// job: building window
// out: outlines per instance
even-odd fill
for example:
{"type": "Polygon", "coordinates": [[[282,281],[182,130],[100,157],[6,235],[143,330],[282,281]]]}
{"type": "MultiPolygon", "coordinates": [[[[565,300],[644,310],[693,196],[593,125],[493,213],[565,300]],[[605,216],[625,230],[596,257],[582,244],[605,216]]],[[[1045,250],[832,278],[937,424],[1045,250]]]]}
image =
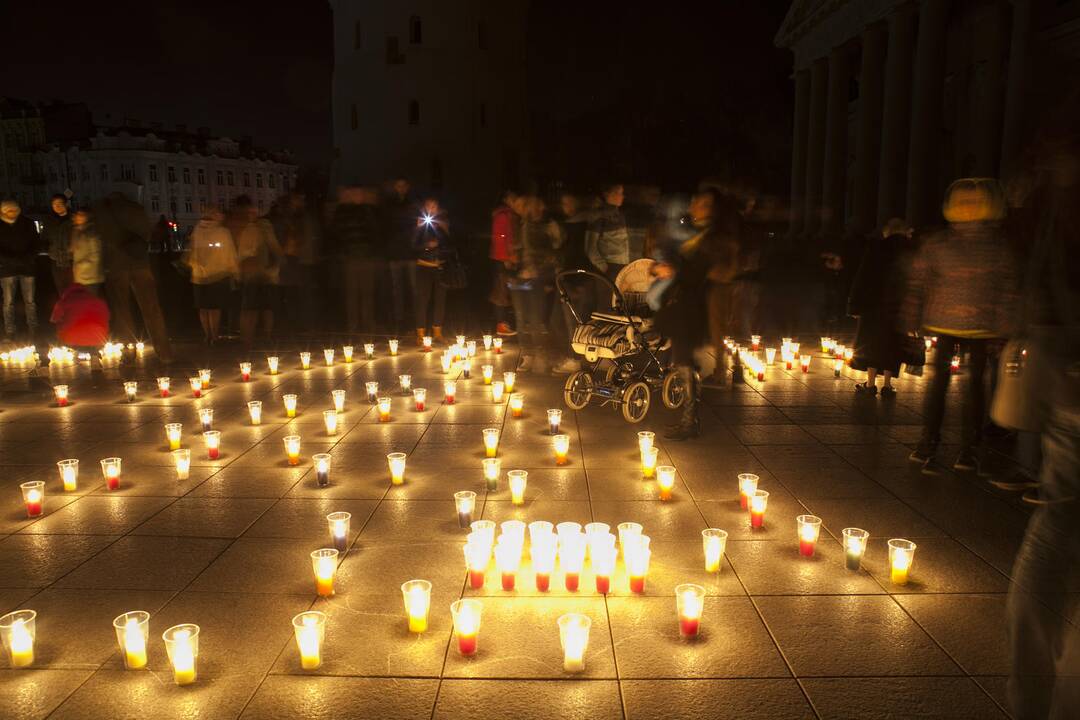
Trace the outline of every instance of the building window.
{"type": "Polygon", "coordinates": [[[100,180],[107,181],[109,178],[109,169],[107,164],[100,164],[100,180]]]}
{"type": "Polygon", "coordinates": [[[224,184],[224,174],[222,170],[216,170],[216,184],[220,186],[224,184]]]}
{"type": "Polygon", "coordinates": [[[288,193],[290,189],[290,181],[288,175],[282,175],[282,188],[284,192],[288,193]]]}
{"type": "Polygon", "coordinates": [[[357,106],[353,103],[350,110],[350,125],[352,130],[357,130],[359,125],[358,112],[357,106]]]}
{"type": "Polygon", "coordinates": [[[167,181],[171,183],[176,183],[176,174],[174,166],[167,166],[167,181]]]}
{"type": "Polygon", "coordinates": [[[121,164],[121,175],[122,179],[127,180],[132,180],[134,177],[134,170],[133,166],[121,164]]]}
{"type": "Polygon", "coordinates": [[[189,213],[193,212],[192,198],[186,198],[184,204],[185,208],[185,212],[189,213]]]}
{"type": "Polygon", "coordinates": [[[487,29],[485,20],[479,20],[477,26],[477,45],[479,50],[487,50],[488,48],[487,29]]]}
{"type": "Polygon", "coordinates": [[[227,183],[230,187],[235,185],[234,176],[233,171],[226,171],[226,175],[227,183]]]}
{"type": "Polygon", "coordinates": [[[175,199],[171,199],[169,204],[170,208],[170,215],[174,218],[177,214],[177,205],[175,199]]]}
{"type": "Polygon", "coordinates": [[[276,188],[276,175],[271,172],[268,176],[268,184],[270,188],[276,188]]]}
{"type": "Polygon", "coordinates": [[[386,64],[403,64],[405,60],[404,56],[400,51],[399,44],[399,40],[397,36],[387,36],[386,41],[386,64]]]}
{"type": "Polygon", "coordinates": [[[182,170],[182,175],[183,183],[187,185],[191,185],[191,177],[190,168],[184,167],[182,170]]]}
{"type": "Polygon", "coordinates": [[[408,108],[408,121],[410,125],[418,125],[420,121],[420,105],[418,100],[410,100],[408,108]]]}
{"type": "Polygon", "coordinates": [[[419,16],[411,16],[409,22],[409,38],[410,44],[414,44],[418,45],[422,43],[422,23],[419,16]]]}
{"type": "Polygon", "coordinates": [[[479,107],[479,124],[482,128],[487,126],[487,116],[486,103],[481,103],[479,107]]]}
{"type": "Polygon", "coordinates": [[[362,48],[362,24],[360,21],[356,21],[354,27],[354,49],[358,50],[362,48]]]}
{"type": "Polygon", "coordinates": [[[242,175],[242,182],[244,187],[251,187],[251,181],[249,172],[244,172],[242,175]]]}
{"type": "Polygon", "coordinates": [[[151,209],[156,212],[160,210],[160,198],[157,196],[153,196],[151,199],[151,209]]]}
{"type": "Polygon", "coordinates": [[[156,164],[152,164],[148,166],[149,180],[154,182],[158,181],[158,172],[156,164]]]}
{"type": "Polygon", "coordinates": [[[256,173],[255,178],[255,185],[258,189],[263,187],[263,178],[262,173],[256,173]]]}
{"type": "Polygon", "coordinates": [[[205,185],[205,170],[202,168],[197,168],[197,184],[201,185],[205,185]]]}
{"type": "Polygon", "coordinates": [[[199,198],[199,206],[200,212],[205,212],[207,208],[207,202],[206,198],[199,198]]]}

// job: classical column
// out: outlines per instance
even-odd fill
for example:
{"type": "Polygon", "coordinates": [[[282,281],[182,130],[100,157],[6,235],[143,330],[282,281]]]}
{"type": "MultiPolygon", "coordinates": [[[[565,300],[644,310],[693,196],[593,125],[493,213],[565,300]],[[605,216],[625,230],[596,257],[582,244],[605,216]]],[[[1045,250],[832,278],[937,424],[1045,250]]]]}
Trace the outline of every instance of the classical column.
{"type": "Polygon", "coordinates": [[[881,131],[881,145],[877,213],[877,225],[882,225],[890,218],[905,215],[905,200],[911,88],[911,78],[915,28],[915,13],[910,6],[900,8],[889,18],[888,43],[886,58],[884,97],[881,131]]]}
{"type": "Polygon", "coordinates": [[[805,205],[807,148],[807,135],[809,118],[810,72],[806,69],[795,72],[795,110],[793,128],[790,212],[789,235],[794,236],[799,234],[803,228],[805,205]]]}
{"type": "Polygon", "coordinates": [[[1003,116],[1004,95],[1002,78],[1007,39],[1006,29],[1007,17],[1007,5],[1000,0],[989,8],[989,27],[986,34],[986,61],[981,82],[981,99],[978,110],[976,144],[974,149],[975,159],[975,173],[980,176],[996,177],[999,170],[1003,116]]]}
{"type": "Polygon", "coordinates": [[[912,102],[907,185],[907,219],[917,227],[940,219],[936,209],[941,203],[938,173],[939,161],[939,139],[942,113],[946,32],[950,5],[949,0],[923,0],[920,4],[919,26],[915,62],[914,92],[912,102]]]}
{"type": "Polygon", "coordinates": [[[842,46],[832,50],[829,56],[828,88],[826,122],[826,135],[823,174],[822,215],[822,230],[832,233],[842,226],[844,218],[847,156],[847,133],[849,86],[850,76],[849,69],[850,47],[842,46]]]}
{"type": "Polygon", "coordinates": [[[855,181],[851,229],[858,234],[866,233],[875,227],[881,146],[881,131],[885,53],[885,29],[879,25],[872,25],[864,30],[861,36],[861,58],[855,162],[855,181]]]}
{"type": "Polygon", "coordinates": [[[1029,51],[1031,20],[1031,0],[1012,0],[1012,22],[1009,55],[1007,89],[1002,135],[1000,170],[1000,177],[1007,180],[1016,169],[1017,156],[1022,142],[1025,94],[1029,59],[1029,51]]]}
{"type": "Polygon", "coordinates": [[[805,204],[803,228],[803,234],[807,236],[815,234],[820,227],[825,136],[828,65],[826,59],[822,58],[815,61],[811,68],[810,98],[807,137],[807,153],[805,191],[805,204]]]}

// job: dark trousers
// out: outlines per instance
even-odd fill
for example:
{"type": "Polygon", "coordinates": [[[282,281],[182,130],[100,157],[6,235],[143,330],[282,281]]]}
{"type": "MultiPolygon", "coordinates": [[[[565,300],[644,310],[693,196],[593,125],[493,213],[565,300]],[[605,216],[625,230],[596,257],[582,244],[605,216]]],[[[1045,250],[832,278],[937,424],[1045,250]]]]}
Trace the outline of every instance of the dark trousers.
{"type": "Polygon", "coordinates": [[[544,288],[539,279],[534,279],[532,287],[525,289],[511,289],[510,293],[516,319],[516,328],[519,334],[519,342],[525,354],[530,354],[541,351],[547,346],[547,330],[544,313],[546,298],[544,288]]]}
{"type": "Polygon", "coordinates": [[[369,258],[351,257],[345,260],[344,267],[345,276],[344,281],[345,302],[348,333],[360,331],[364,333],[375,333],[375,284],[377,261],[369,258]]]}
{"type": "Polygon", "coordinates": [[[428,306],[433,302],[433,307],[431,315],[431,327],[441,327],[444,319],[446,298],[446,289],[440,282],[438,268],[419,265],[415,265],[413,273],[415,312],[416,328],[427,328],[428,306]]]}
{"type": "Polygon", "coordinates": [[[986,376],[989,341],[984,339],[965,339],[941,334],[938,340],[933,362],[934,374],[929,392],[925,400],[923,440],[933,445],[939,443],[945,411],[947,393],[951,378],[950,365],[954,352],[954,345],[959,345],[959,355],[969,354],[969,365],[963,369],[967,377],[963,392],[961,421],[962,443],[966,448],[973,448],[981,443],[986,412],[986,376]]]}
{"type": "Polygon", "coordinates": [[[415,263],[411,260],[390,260],[388,264],[391,294],[393,321],[393,328],[395,332],[403,330],[406,321],[405,304],[405,299],[413,295],[412,279],[415,263]]]}
{"type": "Polygon", "coordinates": [[[111,311],[112,336],[126,342],[132,342],[138,338],[131,307],[131,298],[133,293],[138,304],[140,313],[157,355],[162,362],[172,361],[172,350],[158,297],[156,281],[148,264],[133,264],[110,268],[106,280],[106,290],[111,311]]]}

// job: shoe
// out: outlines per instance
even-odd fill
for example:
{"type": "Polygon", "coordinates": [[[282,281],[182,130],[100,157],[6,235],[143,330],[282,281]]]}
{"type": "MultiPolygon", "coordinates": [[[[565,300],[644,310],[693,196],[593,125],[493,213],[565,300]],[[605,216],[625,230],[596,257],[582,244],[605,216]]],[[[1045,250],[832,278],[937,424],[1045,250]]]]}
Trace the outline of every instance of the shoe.
{"type": "Polygon", "coordinates": [[[527,373],[531,371],[533,363],[533,356],[529,355],[522,355],[517,366],[516,371],[520,373],[527,373]]]}
{"type": "Polygon", "coordinates": [[[883,399],[890,398],[890,399],[895,397],[896,393],[895,389],[891,386],[883,386],[880,391],[881,396],[883,399]]]}
{"type": "Polygon", "coordinates": [[[920,440],[915,450],[909,456],[909,460],[915,463],[924,465],[932,460],[936,454],[937,444],[924,440],[920,440]]]}
{"type": "MultiPolygon", "coordinates": [[[[872,397],[876,395],[878,391],[876,385],[869,385],[868,383],[864,382],[855,384],[855,392],[858,394],[865,394],[872,397]]],[[[884,387],[882,393],[884,396],[884,387]]]]}
{"type": "Polygon", "coordinates": [[[509,337],[516,336],[517,332],[511,328],[509,324],[505,322],[501,322],[497,324],[496,330],[496,334],[500,336],[509,337]]]}
{"type": "Polygon", "coordinates": [[[562,375],[571,374],[581,369],[580,361],[575,358],[568,357],[552,366],[551,370],[552,374],[562,375]]]}
{"type": "Polygon", "coordinates": [[[1001,490],[1014,492],[1027,490],[1039,487],[1039,482],[1022,472],[1016,471],[1008,479],[995,479],[988,481],[991,485],[1001,490]]]}
{"type": "Polygon", "coordinates": [[[1045,505],[1049,504],[1049,501],[1042,498],[1038,487],[1025,490],[1021,498],[1024,503],[1035,505],[1045,505]]]}
{"type": "Polygon", "coordinates": [[[973,449],[965,448],[960,453],[953,465],[953,470],[964,472],[974,472],[979,473],[981,463],[979,458],[973,449]]]}

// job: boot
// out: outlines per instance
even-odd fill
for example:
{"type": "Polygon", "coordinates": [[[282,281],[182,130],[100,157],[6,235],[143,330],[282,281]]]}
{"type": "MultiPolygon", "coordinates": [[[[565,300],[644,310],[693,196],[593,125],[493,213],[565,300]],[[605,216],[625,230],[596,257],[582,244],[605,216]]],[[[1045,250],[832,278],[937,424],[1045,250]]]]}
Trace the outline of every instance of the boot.
{"type": "Polygon", "coordinates": [[[423,338],[425,334],[425,328],[416,328],[416,345],[419,347],[423,345],[423,338]]]}
{"type": "Polygon", "coordinates": [[[433,342],[440,342],[443,340],[442,327],[440,326],[433,326],[433,342]]]}
{"type": "Polygon", "coordinates": [[[681,409],[680,421],[665,433],[666,438],[674,440],[684,440],[700,436],[700,422],[698,413],[699,393],[699,387],[696,374],[691,366],[680,366],[677,371],[685,384],[686,390],[686,399],[681,409]]]}

